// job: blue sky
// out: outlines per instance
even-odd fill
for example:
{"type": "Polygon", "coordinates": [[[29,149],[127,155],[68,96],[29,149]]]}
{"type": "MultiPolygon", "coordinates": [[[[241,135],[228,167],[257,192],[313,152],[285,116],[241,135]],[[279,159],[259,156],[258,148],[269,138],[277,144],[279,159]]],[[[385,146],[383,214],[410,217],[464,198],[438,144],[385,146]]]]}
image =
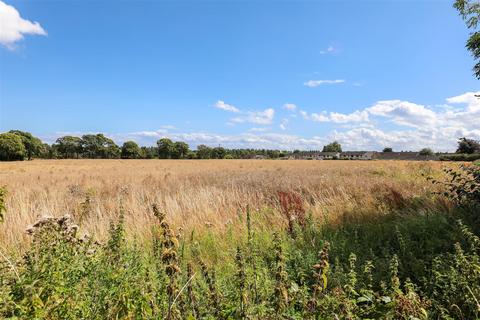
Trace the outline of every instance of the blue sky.
{"type": "Polygon", "coordinates": [[[231,147],[266,147],[286,149],[318,149],[329,141],[337,140],[350,150],[379,150],[388,145],[397,150],[417,150],[425,146],[441,151],[454,149],[456,139],[462,135],[480,139],[480,102],[473,96],[479,89],[479,82],[472,75],[473,60],[464,47],[469,32],[449,1],[93,1],[0,1],[0,131],[15,129],[30,131],[50,142],[60,135],[103,132],[120,142],[130,139],[149,145],[164,136],[186,141],[193,146],[201,143],[231,147]]]}

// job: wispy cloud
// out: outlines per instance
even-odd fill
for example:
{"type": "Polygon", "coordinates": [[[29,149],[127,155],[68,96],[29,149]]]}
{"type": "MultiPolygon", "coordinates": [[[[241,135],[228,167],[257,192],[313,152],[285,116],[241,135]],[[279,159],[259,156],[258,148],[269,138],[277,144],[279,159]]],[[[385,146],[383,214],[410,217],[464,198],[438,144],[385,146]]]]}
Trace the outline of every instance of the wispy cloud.
{"type": "Polygon", "coordinates": [[[230,121],[237,123],[242,123],[246,122],[255,124],[264,125],[268,125],[272,123],[275,114],[275,110],[273,108],[269,108],[262,111],[248,111],[244,113],[244,115],[237,117],[231,119],[230,121]]]}
{"type": "Polygon", "coordinates": [[[236,113],[240,112],[240,110],[234,106],[229,104],[228,104],[221,100],[219,100],[215,103],[215,107],[219,109],[227,111],[236,113]]]}
{"type": "Polygon", "coordinates": [[[284,109],[291,111],[296,111],[297,107],[295,104],[291,103],[285,103],[283,106],[284,109]]]}
{"type": "Polygon", "coordinates": [[[335,80],[311,80],[304,82],[304,85],[311,88],[320,86],[326,84],[341,84],[346,82],[345,80],[341,79],[337,79],[335,80]]]}
{"type": "Polygon", "coordinates": [[[325,50],[321,50],[320,53],[321,54],[325,54],[334,53],[338,50],[332,45],[329,45],[325,50]]]}
{"type": "Polygon", "coordinates": [[[23,39],[25,34],[36,35],[42,35],[46,37],[47,33],[38,22],[32,22],[22,18],[16,8],[1,1],[0,2],[0,44],[12,50],[15,49],[17,42],[23,39]]]}
{"type": "Polygon", "coordinates": [[[305,120],[309,120],[317,122],[328,122],[339,123],[362,122],[369,122],[368,112],[364,111],[356,111],[350,114],[346,114],[335,112],[328,112],[324,111],[320,113],[313,113],[309,114],[309,113],[301,109],[300,113],[305,120]]]}
{"type": "Polygon", "coordinates": [[[285,118],[281,121],[281,122],[279,126],[281,130],[286,130],[287,128],[287,124],[289,123],[289,119],[285,118]]]}

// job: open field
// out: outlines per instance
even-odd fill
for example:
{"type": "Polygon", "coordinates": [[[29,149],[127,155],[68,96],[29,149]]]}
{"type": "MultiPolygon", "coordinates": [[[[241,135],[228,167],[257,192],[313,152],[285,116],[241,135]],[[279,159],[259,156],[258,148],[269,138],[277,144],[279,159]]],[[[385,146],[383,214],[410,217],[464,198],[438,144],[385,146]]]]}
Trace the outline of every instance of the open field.
{"type": "Polygon", "coordinates": [[[405,206],[407,202],[429,195],[432,191],[432,185],[424,176],[438,176],[446,163],[434,162],[379,161],[311,161],[237,160],[36,160],[26,162],[0,163],[0,185],[6,185],[8,191],[6,221],[0,228],[0,243],[10,248],[20,249],[28,239],[24,229],[43,215],[59,216],[70,212],[83,229],[101,239],[105,238],[110,221],[117,219],[120,204],[125,208],[128,233],[150,237],[152,217],[148,209],[152,203],[157,203],[174,226],[185,230],[209,228],[224,230],[226,225],[235,222],[239,211],[244,211],[248,205],[259,218],[270,225],[278,226],[285,223],[285,218],[278,213],[278,191],[299,193],[307,210],[315,217],[333,222],[342,220],[346,215],[356,217],[380,215],[394,207],[405,206]]]}
{"type": "Polygon", "coordinates": [[[345,319],[478,319],[480,315],[479,218],[478,214],[479,176],[477,165],[462,167],[454,163],[391,161],[170,160],[35,160],[26,162],[0,163],[0,183],[7,189],[5,220],[0,225],[0,317],[22,319],[345,319]],[[455,187],[432,183],[427,177],[454,182],[455,187]],[[58,217],[43,218],[26,232],[24,228],[42,216],[58,217]],[[443,171],[446,166],[455,169],[450,173],[443,171]]]}

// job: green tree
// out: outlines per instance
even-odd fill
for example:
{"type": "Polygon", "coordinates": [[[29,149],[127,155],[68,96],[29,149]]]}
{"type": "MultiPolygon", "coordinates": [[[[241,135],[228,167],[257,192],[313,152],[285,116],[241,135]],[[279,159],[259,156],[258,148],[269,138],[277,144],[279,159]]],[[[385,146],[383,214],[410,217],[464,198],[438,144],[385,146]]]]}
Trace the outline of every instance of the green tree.
{"type": "Polygon", "coordinates": [[[174,143],[174,147],[173,158],[178,159],[183,159],[187,157],[189,150],[189,146],[187,143],[179,141],[174,143]]]}
{"type": "Polygon", "coordinates": [[[21,137],[19,135],[12,133],[2,133],[0,136],[0,161],[5,161],[24,160],[26,154],[26,150],[21,137]]]}
{"type": "Polygon", "coordinates": [[[141,158],[150,159],[154,159],[158,158],[158,148],[156,147],[150,147],[142,146],[141,149],[141,158]]]}
{"type": "Polygon", "coordinates": [[[222,147],[216,147],[212,149],[212,156],[210,156],[214,159],[224,159],[226,155],[226,150],[222,147]]]}
{"type": "Polygon", "coordinates": [[[454,7],[458,10],[460,15],[465,22],[467,26],[467,28],[473,30],[466,44],[466,48],[470,51],[475,60],[477,61],[473,68],[474,73],[477,78],[480,79],[480,32],[477,31],[480,18],[480,2],[477,0],[455,0],[454,7]]]}
{"type": "Polygon", "coordinates": [[[342,149],[340,144],[336,141],[335,141],[331,143],[323,147],[322,153],[323,152],[342,152],[342,149]]]}
{"type": "Polygon", "coordinates": [[[175,152],[175,146],[172,140],[171,140],[167,138],[163,138],[157,141],[158,151],[158,157],[162,159],[170,159],[175,152]]]}
{"type": "Polygon", "coordinates": [[[391,147],[387,147],[385,148],[384,148],[382,152],[385,152],[383,153],[388,152],[393,152],[393,149],[391,147]]]}
{"type": "Polygon", "coordinates": [[[106,137],[102,134],[90,134],[82,136],[82,148],[85,156],[89,158],[118,158],[120,155],[120,148],[116,145],[112,139],[106,137]]]}
{"type": "Polygon", "coordinates": [[[430,156],[434,154],[435,153],[431,150],[433,149],[428,148],[424,148],[419,151],[419,153],[420,155],[425,156],[430,156]]]}
{"type": "Polygon", "coordinates": [[[41,140],[38,138],[34,137],[31,133],[18,130],[12,130],[8,132],[14,134],[15,134],[21,137],[22,142],[24,145],[26,153],[28,160],[30,160],[35,156],[39,155],[41,149],[43,144],[41,140]]]}
{"type": "Polygon", "coordinates": [[[211,148],[207,146],[202,144],[197,146],[197,157],[200,159],[210,159],[212,154],[212,150],[211,148]]]}
{"type": "Polygon", "coordinates": [[[474,140],[463,137],[458,140],[458,146],[456,152],[456,153],[467,154],[480,153],[480,145],[479,141],[474,140]]]}
{"type": "Polygon", "coordinates": [[[125,141],[123,145],[121,151],[121,158],[126,159],[136,159],[141,158],[141,150],[137,143],[133,141],[125,141]]]}
{"type": "Polygon", "coordinates": [[[72,136],[65,136],[57,139],[55,145],[56,149],[62,158],[79,158],[79,157],[82,152],[82,139],[78,137],[72,136]]]}

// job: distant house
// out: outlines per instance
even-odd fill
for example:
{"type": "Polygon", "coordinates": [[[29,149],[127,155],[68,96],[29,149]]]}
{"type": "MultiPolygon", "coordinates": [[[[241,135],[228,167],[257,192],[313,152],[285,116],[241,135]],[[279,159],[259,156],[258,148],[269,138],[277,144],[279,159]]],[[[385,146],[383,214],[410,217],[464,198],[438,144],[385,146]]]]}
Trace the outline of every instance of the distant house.
{"type": "Polygon", "coordinates": [[[346,160],[369,160],[373,159],[375,153],[370,151],[347,151],[345,152],[341,152],[339,155],[339,159],[346,160]]]}
{"type": "Polygon", "coordinates": [[[375,153],[375,159],[384,160],[415,160],[419,161],[432,160],[438,160],[439,156],[435,154],[433,155],[420,155],[419,152],[413,152],[407,151],[405,152],[379,152],[375,153]]]}
{"type": "Polygon", "coordinates": [[[340,154],[341,153],[335,152],[317,152],[316,154],[315,152],[313,159],[318,160],[325,160],[338,159],[340,154]]]}

